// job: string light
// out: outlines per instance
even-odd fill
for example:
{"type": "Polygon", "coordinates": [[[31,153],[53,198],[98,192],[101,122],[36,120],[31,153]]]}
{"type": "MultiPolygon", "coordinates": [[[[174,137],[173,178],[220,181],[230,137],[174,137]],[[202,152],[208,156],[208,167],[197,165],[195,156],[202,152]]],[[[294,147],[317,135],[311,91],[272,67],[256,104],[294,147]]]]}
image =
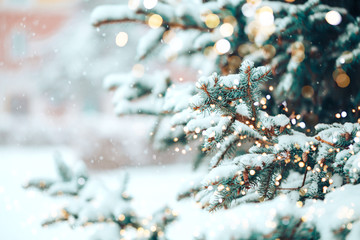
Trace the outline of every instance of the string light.
{"type": "Polygon", "coordinates": [[[326,21],[331,25],[339,25],[341,23],[342,19],[342,18],[339,12],[338,12],[334,10],[333,10],[326,13],[325,18],[326,21]]]}
{"type": "Polygon", "coordinates": [[[209,28],[215,28],[220,24],[220,20],[218,16],[215,14],[211,14],[213,13],[209,14],[208,14],[205,19],[205,25],[209,28]]]}
{"type": "Polygon", "coordinates": [[[154,14],[150,16],[148,20],[148,24],[151,28],[155,29],[160,27],[162,25],[163,21],[162,17],[161,16],[157,14],[154,14]]]}
{"type": "Polygon", "coordinates": [[[338,75],[337,76],[335,80],[338,86],[342,88],[346,88],[350,83],[350,79],[348,75],[346,73],[342,73],[338,75]]]}
{"type": "Polygon", "coordinates": [[[119,32],[116,37],[116,45],[120,47],[122,47],[126,45],[128,41],[128,34],[124,32],[119,32]]]}
{"type": "Polygon", "coordinates": [[[226,23],[222,24],[220,28],[220,32],[223,37],[228,37],[232,35],[234,31],[234,27],[229,23],[226,23]]]}
{"type": "Polygon", "coordinates": [[[222,39],[218,40],[215,44],[215,47],[216,51],[220,54],[224,54],[229,51],[231,46],[230,47],[230,42],[228,40],[224,39],[222,39]]]}

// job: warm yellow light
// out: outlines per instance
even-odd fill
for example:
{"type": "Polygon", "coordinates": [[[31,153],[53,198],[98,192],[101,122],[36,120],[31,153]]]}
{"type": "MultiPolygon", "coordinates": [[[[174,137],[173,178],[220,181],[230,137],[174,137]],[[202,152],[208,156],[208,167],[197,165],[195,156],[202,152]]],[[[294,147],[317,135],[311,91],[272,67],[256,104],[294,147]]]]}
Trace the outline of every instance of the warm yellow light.
{"type": "Polygon", "coordinates": [[[339,74],[336,78],[336,80],[335,80],[338,86],[342,88],[346,88],[350,83],[350,79],[348,75],[346,73],[343,73],[339,74]]]}
{"type": "Polygon", "coordinates": [[[219,17],[215,14],[208,14],[205,19],[205,23],[208,28],[214,28],[218,26],[220,22],[220,21],[219,17]]]}
{"type": "Polygon", "coordinates": [[[139,78],[143,76],[144,74],[144,70],[145,72],[144,66],[141,64],[135,64],[132,69],[132,73],[135,77],[139,78]]]}
{"type": "Polygon", "coordinates": [[[125,220],[125,215],[121,214],[118,218],[120,222],[121,221],[125,220]]]}
{"type": "Polygon", "coordinates": [[[162,17],[161,16],[157,14],[154,14],[150,16],[148,20],[148,24],[151,28],[155,29],[160,27],[162,25],[163,21],[162,17]]]}
{"type": "Polygon", "coordinates": [[[216,51],[220,54],[224,54],[229,51],[231,46],[230,47],[230,42],[228,40],[224,39],[222,39],[218,40],[215,44],[215,47],[216,51]]]}
{"type": "Polygon", "coordinates": [[[339,25],[341,23],[342,19],[342,18],[339,12],[332,10],[333,11],[329,11],[325,16],[325,20],[331,25],[339,25]]]}
{"type": "Polygon", "coordinates": [[[304,60],[305,56],[305,47],[302,42],[295,42],[291,44],[291,50],[292,60],[296,62],[302,62],[304,60]]]}
{"type": "Polygon", "coordinates": [[[144,0],[143,3],[144,7],[147,9],[151,9],[155,7],[157,5],[158,1],[159,0],[144,0]]]}
{"type": "Polygon", "coordinates": [[[222,24],[220,28],[220,32],[223,37],[228,37],[232,35],[234,31],[234,27],[229,23],[226,23],[222,24]]]}
{"type": "Polygon", "coordinates": [[[128,34],[124,32],[119,32],[116,37],[116,45],[120,47],[122,47],[126,45],[128,41],[128,34]]]}

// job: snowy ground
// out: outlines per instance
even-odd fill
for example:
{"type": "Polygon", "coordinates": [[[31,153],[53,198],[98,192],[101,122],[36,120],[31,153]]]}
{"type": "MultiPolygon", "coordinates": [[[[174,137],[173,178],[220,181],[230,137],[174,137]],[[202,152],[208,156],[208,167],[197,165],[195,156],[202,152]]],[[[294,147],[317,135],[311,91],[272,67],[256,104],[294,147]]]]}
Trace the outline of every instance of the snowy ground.
{"type": "MultiPolygon", "coordinates": [[[[11,240],[34,239],[39,240],[86,239],[97,228],[91,227],[72,229],[65,223],[58,224],[45,228],[40,226],[42,220],[54,212],[68,200],[67,198],[53,198],[34,190],[24,190],[21,185],[29,179],[35,177],[54,177],[55,171],[53,160],[54,151],[60,151],[65,159],[76,158],[75,154],[69,149],[56,147],[32,148],[10,148],[0,147],[0,222],[1,235],[0,240],[11,240]]],[[[116,179],[126,171],[130,176],[128,193],[134,197],[133,206],[137,212],[146,217],[166,204],[179,212],[179,219],[169,227],[167,234],[169,239],[189,239],[201,229],[196,223],[204,223],[211,220],[212,216],[197,208],[193,201],[187,200],[180,202],[176,202],[176,195],[181,185],[188,183],[186,179],[192,175],[190,164],[177,164],[175,165],[165,165],[127,168],[93,174],[106,182],[116,184],[112,179],[116,179]]]]}

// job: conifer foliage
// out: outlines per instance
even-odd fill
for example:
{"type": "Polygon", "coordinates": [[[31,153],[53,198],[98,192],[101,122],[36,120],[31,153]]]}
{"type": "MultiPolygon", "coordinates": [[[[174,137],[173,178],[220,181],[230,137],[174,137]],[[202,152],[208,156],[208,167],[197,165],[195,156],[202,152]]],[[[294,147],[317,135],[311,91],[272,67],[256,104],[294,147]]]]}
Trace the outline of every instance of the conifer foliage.
{"type": "Polygon", "coordinates": [[[360,115],[349,112],[356,107],[360,97],[357,92],[358,84],[356,67],[360,61],[360,49],[359,18],[350,14],[349,9],[337,7],[335,1],[325,1],[336,6],[330,6],[319,0],[297,1],[223,0],[225,1],[129,1],[129,5],[105,5],[97,7],[92,13],[92,24],[97,27],[111,23],[134,22],[149,25],[151,30],[142,36],[138,45],[136,59],[140,63],[146,65],[153,61],[161,63],[176,60],[180,63],[201,71],[205,76],[215,71],[224,74],[235,73],[243,60],[250,60],[260,65],[270,64],[275,81],[271,84],[275,87],[272,94],[277,104],[271,108],[273,115],[278,113],[277,105],[286,100],[289,113],[302,114],[311,129],[317,122],[333,122],[336,114],[342,111],[348,112],[348,119],[354,122],[360,115]],[[156,3],[149,7],[148,2],[156,3]]]}
{"type": "Polygon", "coordinates": [[[101,225],[89,239],[91,240],[116,239],[122,238],[135,239],[146,239],[157,240],[166,239],[165,231],[167,226],[176,219],[177,215],[169,207],[164,207],[153,214],[150,219],[141,217],[134,209],[131,203],[132,197],[128,195],[126,190],[129,176],[126,173],[124,179],[117,179],[122,182],[122,187],[115,190],[110,188],[103,182],[96,178],[90,179],[86,168],[82,161],[73,162],[65,161],[60,154],[55,154],[56,169],[58,172],[58,179],[43,179],[45,178],[32,179],[24,185],[24,188],[35,188],[53,196],[72,196],[73,198],[66,205],[59,209],[57,213],[52,215],[43,221],[42,226],[47,226],[62,222],[67,222],[72,228],[89,226],[93,224],[101,225]],[[137,234],[141,231],[141,235],[137,234]]]}
{"type": "MultiPolygon", "coordinates": [[[[190,99],[190,105],[197,114],[188,123],[185,128],[188,134],[197,134],[194,129],[203,136],[203,151],[211,152],[210,171],[196,187],[182,193],[181,196],[195,195],[196,200],[205,208],[211,211],[232,208],[250,202],[258,203],[277,198],[277,196],[288,195],[293,203],[306,207],[309,199],[323,200],[327,194],[340,189],[342,185],[360,183],[359,172],[360,168],[359,149],[360,125],[356,123],[335,124],[331,125],[321,124],[316,126],[317,132],[316,136],[309,136],[292,129],[289,118],[284,115],[271,116],[259,109],[259,85],[268,79],[270,74],[269,68],[265,67],[255,68],[251,61],[244,61],[241,65],[239,74],[235,74],[224,76],[213,75],[201,78],[196,84],[198,93],[190,99]],[[242,144],[249,147],[246,153],[239,153],[242,144]]],[[[279,227],[268,237],[272,239],[278,237],[293,237],[297,239],[318,236],[319,232],[316,229],[320,223],[315,222],[309,226],[303,223],[299,216],[289,215],[282,216],[291,220],[290,226],[281,226],[280,222],[275,223],[279,227]],[[303,235],[303,229],[313,230],[307,235],[303,235]]],[[[350,230],[339,230],[342,226],[337,226],[339,231],[333,231],[332,238],[340,234],[348,234],[350,230]]],[[[359,220],[354,219],[345,223],[352,223],[359,220]]],[[[251,233],[259,237],[265,234],[251,233]]],[[[283,215],[282,209],[275,208],[283,215]]],[[[360,209],[355,209],[357,216],[360,209]]],[[[356,185],[355,190],[360,186],[356,185]]],[[[326,205],[321,206],[326,209],[326,205]]]]}

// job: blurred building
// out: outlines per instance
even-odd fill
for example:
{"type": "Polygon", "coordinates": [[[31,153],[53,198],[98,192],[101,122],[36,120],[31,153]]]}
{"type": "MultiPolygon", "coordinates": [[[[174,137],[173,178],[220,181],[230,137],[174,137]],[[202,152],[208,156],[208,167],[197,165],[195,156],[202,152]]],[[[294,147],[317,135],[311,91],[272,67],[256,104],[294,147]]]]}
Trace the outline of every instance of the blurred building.
{"type": "Polygon", "coordinates": [[[0,105],[0,114],[6,113],[16,115],[25,115],[37,111],[42,102],[37,91],[36,79],[32,79],[36,72],[40,71],[40,67],[45,58],[45,54],[49,51],[43,48],[43,43],[52,36],[62,29],[64,24],[73,14],[77,7],[79,1],[69,0],[0,0],[0,72],[1,76],[0,87],[1,98],[0,105]]]}
{"type": "Polygon", "coordinates": [[[89,23],[89,13],[98,3],[127,2],[116,0],[0,0],[0,145],[32,146],[47,145],[66,145],[77,151],[79,155],[91,168],[112,168],[124,165],[150,164],[160,162],[175,161],[176,157],[169,157],[166,153],[159,154],[151,149],[147,139],[154,118],[117,118],[113,113],[110,94],[102,89],[102,79],[106,74],[118,71],[129,71],[134,63],[133,59],[137,42],[139,26],[127,25],[111,25],[95,30],[89,23]],[[127,31],[131,40],[124,49],[117,47],[115,41],[116,31],[127,31]]]}

